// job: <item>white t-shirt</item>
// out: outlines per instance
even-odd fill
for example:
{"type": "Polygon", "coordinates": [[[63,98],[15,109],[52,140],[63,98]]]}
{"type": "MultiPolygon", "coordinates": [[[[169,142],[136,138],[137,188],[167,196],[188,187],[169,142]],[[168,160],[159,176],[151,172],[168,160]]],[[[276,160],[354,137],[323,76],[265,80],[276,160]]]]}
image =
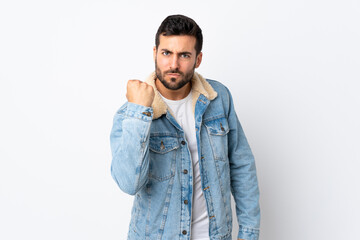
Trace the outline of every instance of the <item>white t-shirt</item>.
{"type": "Polygon", "coordinates": [[[185,99],[177,100],[170,100],[160,95],[172,111],[176,120],[181,127],[184,131],[191,155],[193,170],[193,202],[192,211],[191,234],[191,240],[209,240],[209,222],[206,203],[202,190],[199,166],[197,144],[195,126],[195,119],[194,114],[192,110],[192,90],[185,99]]]}

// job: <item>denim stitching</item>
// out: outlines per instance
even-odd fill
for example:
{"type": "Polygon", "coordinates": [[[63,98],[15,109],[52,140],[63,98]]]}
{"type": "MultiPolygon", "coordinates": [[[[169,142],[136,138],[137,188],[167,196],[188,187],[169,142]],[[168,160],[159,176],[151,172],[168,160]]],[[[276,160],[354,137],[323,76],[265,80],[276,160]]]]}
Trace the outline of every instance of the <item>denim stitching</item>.
{"type": "Polygon", "coordinates": [[[146,240],[150,240],[150,221],[151,205],[151,184],[148,184],[147,187],[146,192],[147,190],[148,196],[148,209],[146,223],[146,227],[145,234],[146,240]]]}
{"type": "Polygon", "coordinates": [[[174,178],[171,178],[171,179],[168,186],[165,202],[163,212],[163,218],[160,227],[158,236],[158,240],[162,240],[161,239],[163,233],[166,221],[168,209],[169,207],[171,196],[172,188],[174,180],[174,178]]]}

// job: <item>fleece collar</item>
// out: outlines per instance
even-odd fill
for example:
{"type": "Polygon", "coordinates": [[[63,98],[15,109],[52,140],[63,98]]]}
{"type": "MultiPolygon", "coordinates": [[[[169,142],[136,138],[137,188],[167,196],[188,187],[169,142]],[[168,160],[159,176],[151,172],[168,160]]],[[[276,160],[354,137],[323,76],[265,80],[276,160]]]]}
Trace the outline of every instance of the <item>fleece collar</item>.
{"type": "MultiPolygon", "coordinates": [[[[217,97],[217,93],[207,81],[199,74],[195,72],[193,77],[191,81],[192,85],[192,101],[193,113],[195,110],[195,105],[197,100],[200,95],[200,94],[204,95],[207,99],[212,100],[216,98],[217,97]]],[[[158,91],[155,84],[156,75],[154,71],[148,78],[147,77],[146,83],[150,85],[154,88],[155,94],[154,99],[152,104],[153,112],[153,119],[157,119],[158,118],[167,112],[168,108],[166,104],[163,100],[158,91]]],[[[169,110],[171,113],[170,109],[169,110]]]]}

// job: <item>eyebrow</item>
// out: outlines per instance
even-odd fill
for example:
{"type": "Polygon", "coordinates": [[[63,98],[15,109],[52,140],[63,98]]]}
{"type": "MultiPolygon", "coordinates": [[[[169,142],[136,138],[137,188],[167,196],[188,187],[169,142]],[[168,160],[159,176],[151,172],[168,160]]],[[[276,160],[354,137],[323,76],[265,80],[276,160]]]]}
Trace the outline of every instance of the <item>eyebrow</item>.
{"type": "MultiPolygon", "coordinates": [[[[183,52],[179,52],[178,55],[185,54],[192,55],[192,53],[190,52],[185,51],[183,52]]],[[[161,51],[165,51],[171,53],[172,55],[173,52],[167,49],[161,49],[161,51]]]]}

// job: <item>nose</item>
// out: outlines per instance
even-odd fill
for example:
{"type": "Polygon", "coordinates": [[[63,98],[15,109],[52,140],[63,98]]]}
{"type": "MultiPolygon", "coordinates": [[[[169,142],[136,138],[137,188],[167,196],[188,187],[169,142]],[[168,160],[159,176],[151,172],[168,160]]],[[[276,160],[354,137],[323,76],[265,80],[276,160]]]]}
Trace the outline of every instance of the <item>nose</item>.
{"type": "Polygon", "coordinates": [[[174,70],[179,68],[179,60],[178,56],[175,55],[177,54],[174,54],[171,59],[170,66],[170,68],[174,70]]]}

